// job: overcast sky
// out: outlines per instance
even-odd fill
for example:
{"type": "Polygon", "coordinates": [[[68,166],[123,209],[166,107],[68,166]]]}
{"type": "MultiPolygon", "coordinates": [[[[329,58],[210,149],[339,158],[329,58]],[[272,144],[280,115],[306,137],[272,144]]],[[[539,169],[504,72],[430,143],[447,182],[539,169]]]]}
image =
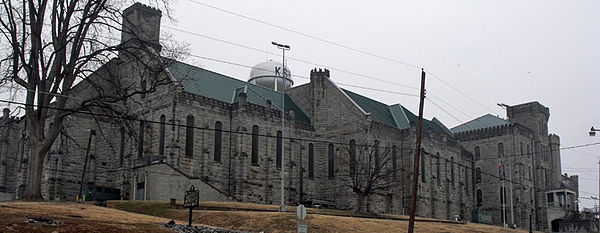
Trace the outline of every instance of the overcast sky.
{"type": "MultiPolygon", "coordinates": [[[[307,77],[313,67],[332,67],[331,77],[335,82],[401,93],[418,94],[420,70],[412,66],[423,67],[428,72],[426,87],[430,99],[452,115],[446,113],[430,102],[425,103],[425,118],[437,117],[450,128],[488,113],[505,118],[507,114],[496,103],[514,105],[535,100],[550,108],[549,132],[560,135],[562,147],[598,142],[600,137],[588,137],[590,126],[600,127],[600,110],[598,101],[600,93],[600,1],[357,1],[281,1],[177,0],[173,5],[175,22],[163,19],[163,25],[235,43],[267,52],[261,52],[176,31],[163,27],[163,32],[173,35],[175,40],[189,43],[192,54],[250,66],[269,59],[278,60],[282,58],[268,53],[281,54],[280,50],[271,45],[271,40],[290,45],[289,57],[323,65],[319,66],[288,60],[292,74],[307,77]],[[339,44],[395,60],[394,62],[366,55],[281,29],[222,12],[198,3],[210,5],[339,44]],[[388,81],[384,82],[349,74],[350,72],[388,81]],[[452,87],[466,93],[467,98],[452,87]],[[447,86],[440,79],[451,85],[447,86]]],[[[600,146],[588,147],[561,151],[563,173],[576,174],[580,176],[580,197],[589,197],[598,193],[598,158],[600,146]]],[[[419,98],[341,85],[345,88],[388,104],[400,103],[417,114],[419,98]]],[[[190,57],[187,62],[246,81],[250,68],[190,57]]],[[[294,77],[296,86],[309,81],[300,77],[294,77]]],[[[584,206],[591,207],[593,202],[587,199],[580,199],[584,206]]]]}

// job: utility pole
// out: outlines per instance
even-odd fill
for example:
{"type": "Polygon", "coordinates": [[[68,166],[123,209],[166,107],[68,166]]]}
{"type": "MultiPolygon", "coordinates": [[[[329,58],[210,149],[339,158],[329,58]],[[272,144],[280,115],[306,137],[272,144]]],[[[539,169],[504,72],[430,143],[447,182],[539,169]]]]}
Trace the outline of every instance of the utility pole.
{"type": "MultiPolygon", "coordinates": [[[[287,77],[286,78],[285,57],[285,51],[290,50],[290,46],[282,44],[276,42],[272,42],[272,46],[273,45],[282,50],[282,73],[281,78],[283,87],[282,88],[282,93],[281,124],[281,130],[282,134],[281,139],[281,187],[280,212],[286,212],[285,204],[284,191],[285,184],[284,179],[284,169],[285,165],[284,161],[284,148],[285,142],[284,144],[285,134],[285,93],[287,77]]],[[[277,79],[274,85],[275,91],[277,91],[277,79]]]]}
{"type": "Polygon", "coordinates": [[[426,74],[422,68],[421,83],[421,88],[419,108],[418,125],[417,130],[416,147],[414,159],[414,163],[413,180],[411,196],[410,211],[410,216],[409,220],[408,233],[414,233],[414,225],[416,209],[416,204],[418,184],[419,174],[419,163],[421,151],[422,126],[423,116],[423,112],[425,93],[425,78],[426,74]]]}
{"type": "Polygon", "coordinates": [[[81,177],[79,195],[79,199],[83,204],[83,189],[84,179],[86,171],[89,155],[92,137],[96,134],[95,130],[92,129],[90,132],[86,153],[84,161],[84,165],[81,177]]]}

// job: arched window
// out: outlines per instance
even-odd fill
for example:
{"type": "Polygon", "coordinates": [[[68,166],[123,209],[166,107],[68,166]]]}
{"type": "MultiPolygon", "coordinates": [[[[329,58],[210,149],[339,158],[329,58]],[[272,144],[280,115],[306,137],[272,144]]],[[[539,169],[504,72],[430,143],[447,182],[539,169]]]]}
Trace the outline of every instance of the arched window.
{"type": "Polygon", "coordinates": [[[480,147],[478,146],[477,145],[474,149],[474,160],[477,161],[481,159],[480,152],[480,147]]]}
{"type": "Polygon", "coordinates": [[[277,131],[276,144],[276,167],[280,169],[282,165],[282,160],[283,146],[282,131],[277,131]]]}
{"type": "Polygon", "coordinates": [[[259,163],[258,155],[259,153],[259,146],[258,144],[259,140],[258,136],[259,132],[259,128],[257,125],[253,125],[252,130],[252,142],[251,159],[252,165],[258,165],[259,163]]]}
{"type": "Polygon", "coordinates": [[[392,165],[393,173],[392,171],[393,176],[392,176],[395,181],[397,174],[397,152],[396,147],[394,144],[392,147],[392,165]]]}
{"type": "Polygon", "coordinates": [[[520,142],[520,150],[522,157],[524,155],[524,151],[523,142],[520,142]]]}
{"type": "Polygon", "coordinates": [[[138,158],[139,158],[143,157],[144,153],[144,136],[145,128],[144,130],[145,125],[144,121],[140,121],[139,127],[138,140],[138,158]]]}
{"type": "Polygon", "coordinates": [[[482,193],[481,189],[477,189],[476,194],[476,200],[477,206],[481,206],[482,204],[482,193]]]}
{"type": "Polygon", "coordinates": [[[124,158],[125,144],[125,130],[122,126],[120,129],[120,142],[119,159],[119,165],[122,166],[124,162],[124,158]]]}
{"type": "Polygon", "coordinates": [[[381,169],[383,165],[381,163],[379,153],[379,144],[380,144],[379,140],[375,140],[374,145],[374,149],[373,147],[375,160],[374,169],[376,173],[378,173],[380,169],[381,169]]]}
{"type": "Polygon", "coordinates": [[[422,150],[421,151],[420,157],[421,159],[421,179],[423,183],[425,183],[427,182],[426,177],[427,179],[426,172],[426,159],[422,150]]]}
{"type": "Polygon", "coordinates": [[[349,152],[349,171],[351,178],[355,175],[356,169],[356,162],[357,164],[356,157],[356,144],[355,140],[350,140],[349,147],[350,145],[349,152]]]}
{"type": "Polygon", "coordinates": [[[310,142],[308,153],[309,153],[308,158],[308,174],[310,179],[314,178],[314,145],[311,143],[310,142]]]}
{"type": "Polygon", "coordinates": [[[186,128],[185,155],[188,157],[193,157],[194,143],[194,116],[190,115],[188,115],[186,121],[186,128]]]}
{"type": "Polygon", "coordinates": [[[160,116],[159,133],[159,155],[164,155],[165,141],[165,130],[166,118],[164,114],[160,116]]]}
{"type": "Polygon", "coordinates": [[[147,81],[145,80],[144,79],[141,83],[142,90],[141,97],[141,98],[145,98],[146,97],[147,81]]]}
{"type": "Polygon", "coordinates": [[[455,174],[454,157],[451,157],[450,168],[451,166],[451,182],[453,187],[455,187],[455,174]]]}
{"type": "Polygon", "coordinates": [[[475,183],[478,184],[476,183],[481,183],[481,168],[477,167],[475,171],[475,183]]]}
{"type": "Polygon", "coordinates": [[[498,144],[498,158],[500,158],[504,156],[504,146],[502,142],[501,142],[499,143],[498,144]]]}
{"type": "Polygon", "coordinates": [[[334,162],[334,148],[333,144],[330,143],[328,146],[328,178],[330,179],[334,178],[335,174],[334,167],[335,169],[334,162]]]}
{"type": "Polygon", "coordinates": [[[219,121],[218,120],[215,124],[214,139],[214,161],[219,162],[221,161],[222,147],[222,123],[219,121]]]}
{"type": "Polygon", "coordinates": [[[442,176],[441,175],[441,160],[439,152],[437,153],[436,154],[437,158],[436,159],[436,171],[437,175],[436,176],[437,184],[440,185],[441,185],[442,176]]]}

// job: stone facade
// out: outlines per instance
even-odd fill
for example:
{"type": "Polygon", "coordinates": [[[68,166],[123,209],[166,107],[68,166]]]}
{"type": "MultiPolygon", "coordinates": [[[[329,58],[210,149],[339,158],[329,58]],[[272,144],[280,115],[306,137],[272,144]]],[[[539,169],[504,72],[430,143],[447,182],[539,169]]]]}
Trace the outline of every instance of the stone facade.
{"type": "Polygon", "coordinates": [[[473,163],[476,172],[473,184],[475,190],[473,216],[473,220],[498,225],[514,223],[517,227],[526,228],[532,223],[534,229],[543,230],[550,229],[551,220],[564,217],[569,213],[576,210],[573,205],[558,214],[549,206],[546,194],[548,190],[552,190],[565,183],[562,188],[577,194],[578,186],[577,177],[569,177],[561,175],[560,156],[560,140],[558,136],[553,134],[548,134],[549,109],[536,102],[531,102],[513,106],[507,106],[508,120],[504,120],[488,115],[454,128],[455,134],[465,149],[473,153],[474,157],[473,163]],[[491,215],[490,219],[478,217],[491,215]],[[485,127],[485,122],[491,125],[485,127]],[[507,200],[503,201],[502,194],[507,200]]]}
{"type": "MultiPolygon", "coordinates": [[[[399,104],[390,106],[340,88],[332,81],[328,70],[311,70],[309,83],[287,89],[285,96],[278,92],[187,65],[177,64],[159,75],[174,82],[160,87],[152,92],[118,104],[136,119],[79,113],[68,116],[63,131],[47,156],[44,166],[43,197],[50,200],[75,200],[81,187],[88,198],[157,199],[180,198],[190,184],[202,189],[204,200],[229,200],[279,205],[280,195],[281,160],[277,148],[283,147],[285,204],[310,203],[341,209],[355,209],[361,199],[348,183],[355,174],[357,159],[350,156],[374,155],[373,160],[366,163],[368,168],[379,161],[386,161],[376,170],[380,176],[375,184],[383,188],[366,196],[365,209],[375,213],[408,213],[413,175],[417,117],[399,104]],[[282,111],[277,101],[287,100],[283,136],[281,132],[282,111]]],[[[545,194],[534,190],[543,190],[560,176],[559,136],[547,134],[548,109],[540,105],[527,104],[508,108],[510,124],[458,133],[454,133],[436,119],[424,120],[417,212],[419,216],[446,219],[477,219],[481,212],[490,213],[492,224],[502,224],[502,209],[512,209],[510,217],[518,227],[527,228],[530,214],[535,216],[535,225],[542,230],[547,223],[543,220],[545,194]],[[500,203],[499,188],[512,186],[512,202],[500,203]],[[498,169],[501,163],[508,177],[500,180],[498,169]],[[479,175],[478,169],[491,175],[479,175]],[[481,191],[482,201],[476,200],[481,191]],[[502,182],[511,179],[517,183],[502,182]]],[[[0,178],[0,191],[19,199],[18,190],[23,188],[28,160],[27,137],[21,137],[25,121],[9,117],[7,111],[0,120],[4,123],[0,178]]],[[[119,74],[119,84],[139,88],[151,77],[142,75],[135,63],[123,55],[89,78],[102,79],[107,72],[119,74]]],[[[151,17],[148,21],[136,19],[129,20],[127,25],[137,23],[142,35],[156,51],[160,51],[157,35],[160,12],[136,3],[126,10],[125,17],[151,17]]],[[[73,94],[84,97],[91,87],[83,83],[76,85],[73,94]]],[[[124,43],[133,43],[130,35],[124,35],[124,43]]],[[[576,184],[576,177],[569,182],[576,184]]]]}

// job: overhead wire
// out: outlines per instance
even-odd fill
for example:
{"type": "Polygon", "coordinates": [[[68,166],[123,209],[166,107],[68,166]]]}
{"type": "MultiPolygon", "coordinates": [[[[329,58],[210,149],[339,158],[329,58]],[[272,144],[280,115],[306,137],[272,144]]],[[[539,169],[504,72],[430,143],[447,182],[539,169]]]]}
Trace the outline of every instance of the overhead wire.
{"type": "MultiPolygon", "coordinates": [[[[199,5],[242,18],[265,25],[289,32],[295,34],[322,42],[331,45],[373,57],[413,68],[420,69],[425,69],[429,73],[436,79],[465,97],[471,101],[477,104],[487,110],[493,112],[497,112],[484,105],[483,104],[447,82],[437,75],[428,70],[421,66],[415,65],[407,62],[401,61],[391,58],[373,53],[336,42],[329,40],[324,39],[305,33],[285,27],[272,23],[252,17],[248,16],[222,8],[195,0],[187,0],[199,5]]],[[[414,89],[419,89],[414,87],[410,87],[414,89]]]]}

